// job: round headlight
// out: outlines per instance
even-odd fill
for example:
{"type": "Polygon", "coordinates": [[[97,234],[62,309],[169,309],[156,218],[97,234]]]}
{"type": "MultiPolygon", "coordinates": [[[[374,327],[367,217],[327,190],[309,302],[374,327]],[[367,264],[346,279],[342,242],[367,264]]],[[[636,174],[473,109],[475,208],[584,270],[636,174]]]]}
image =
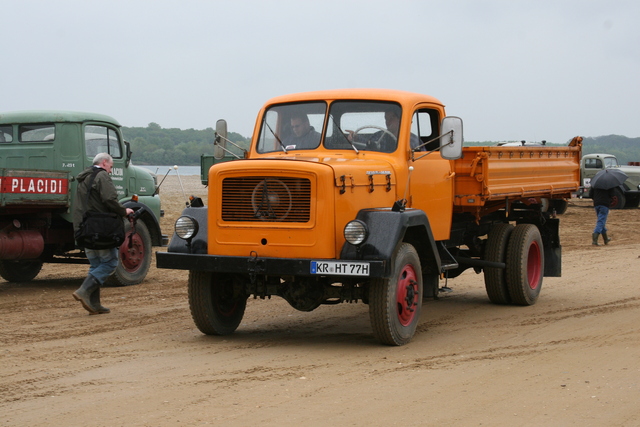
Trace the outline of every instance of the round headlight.
{"type": "Polygon", "coordinates": [[[367,239],[368,235],[368,229],[365,223],[359,220],[353,220],[348,223],[345,227],[344,232],[344,236],[346,241],[354,245],[360,245],[367,239]]]}
{"type": "Polygon", "coordinates": [[[175,232],[177,236],[183,239],[187,240],[193,238],[197,234],[198,230],[198,225],[197,221],[193,218],[188,216],[181,216],[176,220],[175,227],[175,232]]]}

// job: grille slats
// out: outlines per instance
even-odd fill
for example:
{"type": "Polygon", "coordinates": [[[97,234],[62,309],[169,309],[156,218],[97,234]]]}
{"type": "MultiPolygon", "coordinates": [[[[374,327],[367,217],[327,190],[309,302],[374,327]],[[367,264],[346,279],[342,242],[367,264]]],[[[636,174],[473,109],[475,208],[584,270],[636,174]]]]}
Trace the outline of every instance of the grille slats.
{"type": "Polygon", "coordinates": [[[269,176],[254,176],[250,177],[235,177],[223,179],[222,188],[222,217],[223,221],[260,222],[290,222],[305,223],[310,220],[311,194],[311,184],[309,179],[304,178],[269,176]]]}

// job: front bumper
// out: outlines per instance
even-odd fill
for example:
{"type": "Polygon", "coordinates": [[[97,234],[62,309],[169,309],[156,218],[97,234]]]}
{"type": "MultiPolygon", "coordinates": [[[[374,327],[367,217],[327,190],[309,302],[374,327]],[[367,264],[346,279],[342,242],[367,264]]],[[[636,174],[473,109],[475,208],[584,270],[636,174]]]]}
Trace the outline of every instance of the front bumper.
{"type": "MultiPolygon", "coordinates": [[[[158,268],[216,272],[246,274],[258,274],[272,276],[323,276],[323,274],[312,273],[312,262],[325,260],[246,257],[217,256],[215,255],[156,252],[156,264],[158,268]]],[[[369,274],[365,276],[345,274],[339,275],[343,277],[381,278],[385,276],[385,268],[386,262],[382,260],[352,260],[356,262],[369,263],[369,274]]],[[[351,260],[329,260],[333,261],[343,261],[347,262],[351,260]]],[[[337,274],[332,276],[339,277],[337,274]]]]}

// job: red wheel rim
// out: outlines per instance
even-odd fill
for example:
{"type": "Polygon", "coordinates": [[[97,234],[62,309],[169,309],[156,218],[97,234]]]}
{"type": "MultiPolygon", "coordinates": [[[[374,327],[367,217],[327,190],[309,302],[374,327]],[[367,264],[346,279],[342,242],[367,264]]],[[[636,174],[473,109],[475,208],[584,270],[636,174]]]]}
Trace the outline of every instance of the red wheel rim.
{"type": "Polygon", "coordinates": [[[400,273],[397,281],[396,302],[399,322],[404,326],[407,326],[411,324],[416,314],[415,308],[417,307],[419,298],[417,277],[413,266],[408,264],[404,266],[404,267],[400,273]]]}
{"type": "Polygon", "coordinates": [[[540,279],[542,273],[541,268],[541,253],[540,248],[537,241],[533,241],[529,248],[527,263],[527,273],[529,286],[531,289],[535,289],[538,287],[540,279]]]}
{"type": "Polygon", "coordinates": [[[145,253],[144,245],[141,236],[137,233],[133,235],[129,232],[125,238],[124,242],[120,247],[120,259],[124,268],[130,272],[137,270],[143,262],[145,253]]]}

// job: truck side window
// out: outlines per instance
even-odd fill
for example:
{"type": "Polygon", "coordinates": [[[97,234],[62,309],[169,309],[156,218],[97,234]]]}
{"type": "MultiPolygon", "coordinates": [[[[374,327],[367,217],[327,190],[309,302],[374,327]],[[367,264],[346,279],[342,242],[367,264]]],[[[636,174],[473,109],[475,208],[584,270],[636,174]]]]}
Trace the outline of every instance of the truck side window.
{"type": "Polygon", "coordinates": [[[90,125],[85,126],[85,148],[87,157],[92,158],[99,153],[104,152],[108,153],[115,159],[122,158],[122,151],[117,132],[113,129],[104,126],[90,125]]]}
{"type": "Polygon", "coordinates": [[[19,142],[34,142],[53,141],[55,138],[55,124],[39,124],[33,125],[21,125],[19,128],[19,142]]]}
{"type": "Polygon", "coordinates": [[[421,109],[414,112],[411,125],[411,148],[415,150],[416,146],[414,140],[416,134],[419,140],[417,145],[421,146],[420,151],[431,151],[437,149],[439,146],[439,140],[432,141],[438,134],[438,128],[439,118],[437,110],[427,109],[421,109]],[[430,142],[426,145],[421,145],[430,142]]]}
{"type": "Polygon", "coordinates": [[[589,158],[585,159],[585,168],[591,168],[602,169],[602,162],[600,159],[594,158],[589,158]]]}
{"type": "Polygon", "coordinates": [[[12,126],[0,126],[0,143],[8,143],[13,141],[13,135],[12,126]]]}

